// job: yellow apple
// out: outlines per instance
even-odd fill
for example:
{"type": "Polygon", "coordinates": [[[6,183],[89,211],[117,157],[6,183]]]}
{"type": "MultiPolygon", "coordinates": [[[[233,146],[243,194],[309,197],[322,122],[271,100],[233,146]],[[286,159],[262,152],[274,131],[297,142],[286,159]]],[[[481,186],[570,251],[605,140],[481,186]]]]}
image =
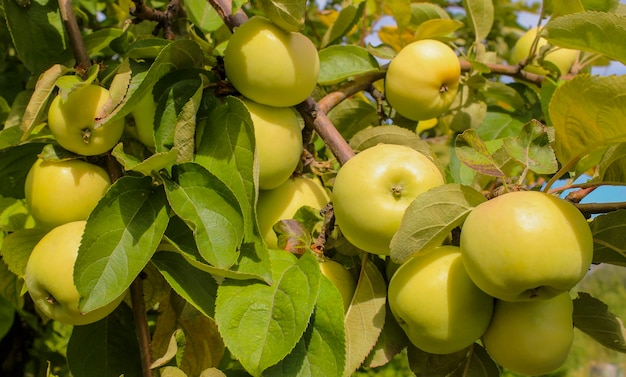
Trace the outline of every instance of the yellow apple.
{"type": "Polygon", "coordinates": [[[253,123],[256,145],[256,151],[259,169],[259,188],[263,190],[276,188],[287,181],[297,167],[303,151],[302,136],[302,131],[297,113],[291,108],[279,108],[260,104],[244,98],[244,102],[248,109],[253,123]]]}
{"type": "Polygon", "coordinates": [[[78,307],[80,297],[73,280],[73,271],[86,221],[74,221],[54,228],[39,241],[33,250],[27,262],[24,279],[26,287],[36,306],[43,314],[51,319],[70,325],[86,325],[97,321],[109,315],[123,300],[123,295],[107,305],[87,313],[82,313],[78,307]]]}
{"type": "Polygon", "coordinates": [[[40,158],[32,165],[27,175],[25,183],[25,200],[30,211],[38,226],[44,229],[50,229],[68,222],[80,220],[86,220],[93,209],[111,185],[109,174],[101,167],[78,159],[58,161],[44,160],[40,158]]]}
{"type": "Polygon", "coordinates": [[[356,289],[356,281],[354,277],[347,268],[338,262],[331,260],[324,260],[319,263],[321,271],[338,289],[343,299],[344,311],[347,311],[350,305],[356,289]]]}
{"type": "Polygon", "coordinates": [[[569,353],[573,341],[574,333],[572,314],[573,314],[573,304],[570,295],[566,292],[550,299],[520,302],[514,302],[496,301],[492,321],[482,338],[483,345],[493,360],[502,366],[516,373],[533,376],[548,374],[559,368],[565,361],[569,353]]]}
{"type": "Polygon", "coordinates": [[[144,95],[131,112],[134,122],[134,127],[130,128],[132,131],[132,135],[140,142],[147,147],[151,149],[155,149],[154,123],[154,119],[157,105],[153,98],[153,94],[150,92],[144,95]]]}
{"type": "Polygon", "coordinates": [[[483,335],[490,323],[493,307],[493,298],[482,291],[472,282],[465,270],[459,248],[455,246],[440,246],[414,255],[397,269],[389,284],[388,291],[388,299],[391,311],[398,322],[414,345],[424,351],[436,354],[447,354],[459,351],[471,345],[483,335]]]}
{"type": "Polygon", "coordinates": [[[296,105],[306,99],[313,91],[317,82],[320,66],[319,57],[315,45],[303,34],[284,30],[274,24],[268,19],[262,16],[253,16],[235,30],[224,52],[224,65],[227,78],[238,91],[246,97],[259,103],[279,107],[287,107],[296,105]]]}
{"type": "MultiPolygon", "coordinates": [[[[559,70],[561,75],[567,74],[578,56],[579,52],[576,50],[554,47],[544,55],[544,60],[553,63],[559,70]]],[[[513,64],[517,64],[529,57],[530,50],[533,42],[537,35],[538,29],[539,28],[535,27],[528,30],[521,38],[517,40],[511,52],[509,63],[513,64]]],[[[541,66],[537,60],[533,58],[524,68],[525,71],[541,75],[546,75],[550,72],[541,66]]],[[[537,44],[536,52],[539,53],[541,48],[549,43],[548,41],[540,37],[537,44]]]]}
{"type": "Polygon", "coordinates": [[[102,154],[113,148],[121,137],[124,130],[125,120],[121,119],[101,127],[95,128],[95,122],[106,114],[107,107],[111,105],[111,98],[107,89],[95,84],[91,84],[79,88],[69,93],[65,100],[59,95],[54,98],[50,105],[48,113],[48,126],[57,143],[67,150],[80,155],[89,156],[102,154]]]}
{"type": "Polygon", "coordinates": [[[304,206],[308,206],[321,210],[330,200],[329,194],[317,178],[311,178],[304,176],[290,178],[280,186],[271,190],[260,190],[257,205],[257,219],[260,232],[268,247],[273,248],[277,248],[277,238],[275,233],[272,228],[280,220],[293,218],[298,209],[304,206]]]}
{"type": "Polygon", "coordinates": [[[420,121],[438,117],[449,109],[457,93],[461,71],[458,58],[454,51],[446,44],[437,40],[425,39],[413,42],[404,47],[391,61],[388,67],[385,80],[385,96],[390,106],[396,110],[400,115],[411,120],[420,121]]]}
{"type": "Polygon", "coordinates": [[[482,203],[472,210],[466,219],[462,227],[460,242],[466,268],[473,281],[483,290],[494,297],[508,301],[515,301],[550,298],[567,291],[580,281],[591,265],[593,252],[593,243],[591,230],[584,216],[570,203],[557,197],[536,191],[519,191],[505,194],[482,203]]]}
{"type": "Polygon", "coordinates": [[[390,255],[389,245],[409,204],[422,193],[434,187],[445,183],[441,172],[430,158],[407,146],[392,144],[378,144],[359,153],[347,161],[338,171],[333,187],[333,200],[336,223],[344,237],[353,245],[367,252],[383,255],[390,255]]]}

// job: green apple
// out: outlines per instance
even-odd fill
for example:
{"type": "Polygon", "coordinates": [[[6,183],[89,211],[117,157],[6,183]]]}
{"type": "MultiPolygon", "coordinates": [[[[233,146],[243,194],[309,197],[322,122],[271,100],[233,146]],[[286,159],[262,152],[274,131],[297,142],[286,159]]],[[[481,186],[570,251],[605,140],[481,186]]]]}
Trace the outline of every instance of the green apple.
{"type": "Polygon", "coordinates": [[[48,113],[48,126],[57,143],[67,150],[80,155],[89,156],[102,154],[113,148],[120,139],[124,130],[125,120],[121,119],[101,127],[95,128],[95,122],[107,114],[108,107],[112,105],[109,90],[98,85],[90,84],[79,88],[69,93],[65,101],[59,94],[54,98],[50,105],[48,113]]]}
{"type": "Polygon", "coordinates": [[[134,127],[130,128],[132,131],[132,135],[140,142],[147,147],[151,149],[155,149],[154,119],[157,105],[153,98],[153,94],[150,92],[143,96],[131,112],[134,122],[134,127]]]}
{"type": "Polygon", "coordinates": [[[458,57],[452,49],[444,43],[436,40],[425,39],[413,42],[405,46],[391,61],[388,67],[385,80],[385,96],[390,106],[396,110],[400,115],[411,120],[420,121],[438,117],[450,107],[457,93],[461,71],[458,57]]]}
{"type": "Polygon", "coordinates": [[[93,209],[112,184],[109,175],[103,168],[79,159],[56,161],[39,159],[32,166],[27,175],[25,183],[25,199],[31,214],[40,228],[45,229],[50,229],[68,222],[80,220],[86,220],[93,209]]]}
{"type": "Polygon", "coordinates": [[[293,106],[305,100],[312,92],[316,85],[320,67],[319,57],[315,45],[303,34],[284,30],[274,24],[268,19],[262,16],[254,16],[235,30],[224,52],[224,65],[227,78],[238,91],[246,97],[259,103],[279,107],[286,107],[293,106]]]}
{"type": "Polygon", "coordinates": [[[493,298],[482,291],[472,282],[465,270],[459,248],[455,246],[440,246],[429,250],[415,254],[399,267],[391,279],[388,289],[388,300],[392,313],[411,341],[418,348],[429,353],[440,354],[447,354],[456,352],[470,346],[483,335],[490,323],[493,309],[493,298]]]}
{"type": "Polygon", "coordinates": [[[319,263],[321,271],[338,289],[343,299],[344,311],[347,311],[350,306],[351,302],[356,290],[356,281],[354,277],[347,268],[338,262],[331,260],[324,260],[319,263]]]}
{"type": "Polygon", "coordinates": [[[273,248],[277,248],[277,237],[272,227],[280,220],[293,218],[298,209],[304,206],[308,206],[321,210],[330,200],[329,194],[317,178],[311,178],[304,176],[290,178],[280,186],[271,190],[260,190],[256,208],[257,212],[257,219],[260,232],[268,247],[273,248]]]}
{"type": "Polygon", "coordinates": [[[26,287],[36,306],[46,317],[70,325],[86,325],[97,321],[109,315],[123,300],[124,295],[103,307],[83,314],[78,307],[80,297],[73,280],[73,271],[86,221],[75,221],[58,226],[46,234],[37,244],[33,250],[27,262],[24,279],[26,287]]]}
{"type": "Polygon", "coordinates": [[[423,154],[407,146],[392,144],[378,144],[357,154],[346,162],[338,171],[333,187],[333,200],[336,223],[344,237],[353,245],[367,252],[383,255],[390,255],[389,245],[409,204],[422,193],[436,186],[444,184],[444,179],[440,171],[432,160],[423,154]]]}
{"type": "Polygon", "coordinates": [[[266,190],[275,188],[286,182],[298,165],[303,151],[302,131],[297,113],[291,108],[280,108],[260,104],[244,98],[244,102],[248,109],[253,123],[256,145],[256,152],[259,170],[259,189],[266,190]]]}
{"type": "Polygon", "coordinates": [[[573,304],[569,293],[565,292],[550,299],[520,302],[514,302],[496,301],[492,321],[482,338],[482,343],[493,360],[502,366],[516,373],[534,376],[548,374],[563,365],[569,353],[574,337],[573,318],[573,304]]]}
{"type": "MultiPolygon", "coordinates": [[[[559,70],[561,74],[567,74],[578,56],[579,51],[575,50],[555,47],[545,54],[544,60],[554,64],[559,70]]],[[[518,64],[525,59],[529,57],[530,50],[533,42],[537,35],[538,29],[539,28],[535,27],[528,30],[521,38],[517,40],[511,52],[509,63],[514,64],[518,64]]],[[[541,75],[546,75],[550,72],[541,66],[535,58],[524,67],[525,71],[541,75]]],[[[537,44],[536,52],[539,53],[541,48],[547,45],[548,41],[540,37],[537,44]]]]}
{"type": "Polygon", "coordinates": [[[567,291],[580,281],[587,272],[592,261],[593,247],[592,233],[586,220],[574,205],[560,198],[537,191],[518,191],[504,194],[480,204],[470,212],[462,227],[460,245],[468,273],[474,282],[483,290],[494,297],[508,301],[515,301],[550,298],[567,291]]]}

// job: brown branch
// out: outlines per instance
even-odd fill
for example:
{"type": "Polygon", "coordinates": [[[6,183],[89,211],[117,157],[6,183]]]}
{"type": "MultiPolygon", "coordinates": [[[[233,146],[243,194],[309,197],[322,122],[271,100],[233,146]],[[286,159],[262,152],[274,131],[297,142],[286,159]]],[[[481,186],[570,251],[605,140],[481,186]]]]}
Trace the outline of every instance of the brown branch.
{"type": "Polygon", "coordinates": [[[172,26],[172,20],[175,19],[182,8],[180,4],[181,0],[171,0],[167,6],[165,11],[161,11],[153,8],[145,4],[144,0],[132,0],[134,4],[134,8],[131,8],[130,13],[131,16],[136,18],[132,21],[135,23],[139,23],[143,21],[152,21],[157,22],[157,25],[153,31],[153,35],[157,35],[162,28],[164,37],[165,38],[172,41],[175,37],[172,26]]]}
{"type": "Polygon", "coordinates": [[[76,65],[80,67],[86,71],[92,66],[89,58],[83,38],[74,13],[71,0],[58,0],[59,7],[62,19],[69,38],[70,43],[76,63],[76,65]]]}
{"type": "Polygon", "coordinates": [[[231,31],[232,32],[234,28],[246,22],[248,18],[242,9],[238,9],[234,15],[232,12],[232,2],[228,0],[207,0],[210,4],[216,11],[231,31]]]}
{"type": "MultiPolygon", "coordinates": [[[[545,78],[544,76],[524,71],[522,65],[491,64],[483,64],[490,69],[490,73],[509,76],[532,83],[539,85],[541,85],[545,78]]],[[[464,60],[460,60],[462,72],[469,72],[472,68],[470,62],[464,60]]]]}
{"type": "Polygon", "coordinates": [[[326,95],[318,101],[318,106],[320,110],[327,114],[334,107],[344,100],[357,93],[364,90],[369,90],[373,83],[385,77],[386,71],[386,66],[381,70],[364,74],[356,78],[341,88],[326,95]]]}
{"type": "Polygon", "coordinates": [[[152,362],[151,349],[151,341],[146,312],[143,288],[143,278],[140,273],[135,279],[131,285],[130,289],[133,313],[139,345],[142,370],[142,377],[152,377],[153,375],[151,367],[152,362]]]}
{"type": "Polygon", "coordinates": [[[606,213],[619,210],[626,209],[626,202],[614,202],[610,203],[573,203],[585,217],[589,217],[594,214],[599,214],[606,213]]]}

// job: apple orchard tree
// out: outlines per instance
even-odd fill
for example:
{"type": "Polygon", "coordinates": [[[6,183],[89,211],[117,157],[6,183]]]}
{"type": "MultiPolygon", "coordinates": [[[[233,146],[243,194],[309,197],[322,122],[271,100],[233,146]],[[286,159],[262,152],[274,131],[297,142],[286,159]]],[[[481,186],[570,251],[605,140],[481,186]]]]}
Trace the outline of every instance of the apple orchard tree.
{"type": "Polygon", "coordinates": [[[576,333],[617,352],[626,352],[626,328],[604,301],[575,287],[589,270],[603,264],[626,266],[626,198],[593,203],[583,199],[592,192],[626,184],[626,76],[596,74],[594,68],[626,62],[626,6],[615,0],[554,0],[530,4],[509,0],[408,1],[326,1],[122,0],[1,0],[0,53],[0,376],[352,376],[401,365],[417,376],[545,375],[563,367],[576,333]],[[520,25],[521,11],[539,14],[538,25],[520,25]]]}

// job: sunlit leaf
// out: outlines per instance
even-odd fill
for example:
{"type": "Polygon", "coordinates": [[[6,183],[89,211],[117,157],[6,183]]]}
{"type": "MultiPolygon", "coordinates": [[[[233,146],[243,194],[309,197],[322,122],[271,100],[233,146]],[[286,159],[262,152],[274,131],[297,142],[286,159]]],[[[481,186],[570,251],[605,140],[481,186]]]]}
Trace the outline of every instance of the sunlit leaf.
{"type": "Polygon", "coordinates": [[[327,47],[319,52],[320,60],[320,71],[318,83],[322,85],[328,85],[335,84],[358,75],[378,70],[379,65],[376,59],[364,48],[356,46],[346,45],[336,45],[327,47]]]}
{"type": "Polygon", "coordinates": [[[329,28],[322,39],[321,46],[322,48],[334,44],[349,33],[361,18],[363,9],[366,4],[365,0],[357,5],[347,5],[342,8],[337,19],[329,28]]]}
{"type": "Polygon", "coordinates": [[[551,174],[556,172],[558,168],[558,163],[552,149],[546,127],[539,122],[535,121],[526,124],[519,135],[514,138],[508,138],[504,140],[504,145],[509,154],[518,161],[525,165],[530,170],[539,174],[551,174]]]}
{"type": "Polygon", "coordinates": [[[498,163],[483,141],[478,136],[475,130],[470,129],[457,136],[455,143],[455,150],[458,157],[462,162],[474,170],[483,174],[496,177],[505,177],[506,175],[501,169],[498,163]]]}
{"type": "Polygon", "coordinates": [[[8,234],[4,240],[0,243],[1,247],[0,252],[4,261],[7,265],[10,271],[17,275],[19,277],[23,277],[30,254],[35,246],[46,233],[46,232],[39,229],[21,229],[8,234]]]}
{"type": "Polygon", "coordinates": [[[434,157],[429,145],[418,136],[415,132],[393,125],[384,126],[370,127],[359,132],[350,139],[350,146],[356,151],[362,151],[366,149],[382,143],[387,144],[395,144],[407,146],[418,151],[427,156],[434,157]]]}
{"type": "Polygon", "coordinates": [[[299,32],[304,26],[306,10],[306,0],[262,0],[260,4],[266,16],[275,24],[286,31],[295,32],[299,32]]]}
{"type": "Polygon", "coordinates": [[[603,155],[601,160],[597,165],[597,169],[594,175],[594,179],[609,182],[626,182],[626,143],[620,143],[620,144],[609,147],[603,155]]]}
{"type": "Polygon", "coordinates": [[[476,43],[480,43],[490,33],[494,20],[494,5],[492,0],[462,0],[463,6],[465,10],[470,27],[472,28],[475,36],[476,43]]]}

